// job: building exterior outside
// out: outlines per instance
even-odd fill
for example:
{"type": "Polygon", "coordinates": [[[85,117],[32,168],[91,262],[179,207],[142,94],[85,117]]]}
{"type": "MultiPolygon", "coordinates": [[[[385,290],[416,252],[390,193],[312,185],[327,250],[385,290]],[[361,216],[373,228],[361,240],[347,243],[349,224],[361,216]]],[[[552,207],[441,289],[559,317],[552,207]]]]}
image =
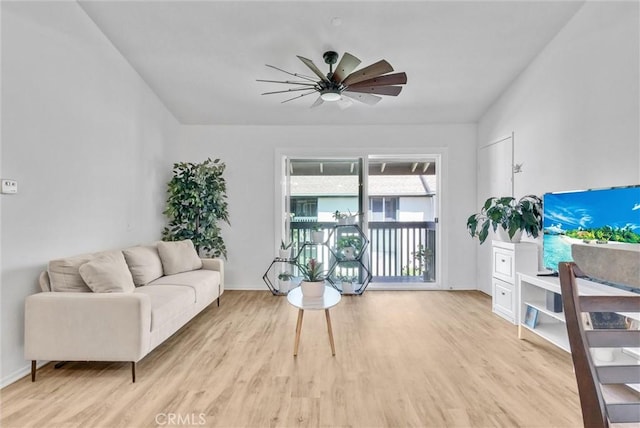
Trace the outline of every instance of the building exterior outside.
{"type": "MultiPolygon", "coordinates": [[[[436,175],[369,175],[368,180],[368,190],[367,213],[370,263],[375,281],[398,282],[405,282],[413,280],[435,281],[435,251],[436,175]],[[427,249],[432,253],[423,261],[413,257],[420,247],[427,249]]],[[[314,225],[319,225],[323,228],[330,228],[336,221],[333,214],[337,211],[354,214],[359,212],[358,176],[327,176],[305,175],[303,176],[291,176],[291,189],[290,210],[292,231],[306,229],[314,225]]],[[[305,234],[296,232],[297,239],[304,239],[305,234]]]]}

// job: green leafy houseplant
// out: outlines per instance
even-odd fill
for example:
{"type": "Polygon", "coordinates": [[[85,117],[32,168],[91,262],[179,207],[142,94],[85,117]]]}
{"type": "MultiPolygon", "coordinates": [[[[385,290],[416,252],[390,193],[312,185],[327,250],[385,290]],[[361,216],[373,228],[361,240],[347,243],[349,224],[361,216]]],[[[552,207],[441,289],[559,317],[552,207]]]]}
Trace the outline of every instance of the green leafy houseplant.
{"type": "Polygon", "coordinates": [[[342,213],[338,210],[336,210],[332,215],[333,218],[338,221],[342,219],[346,219],[348,216],[349,218],[348,214],[344,213],[342,213]]]}
{"type": "Polygon", "coordinates": [[[332,216],[338,223],[339,224],[344,225],[351,224],[355,224],[359,216],[359,212],[353,213],[349,210],[348,209],[348,213],[343,213],[338,210],[336,210],[332,215],[332,216]]]}
{"type": "Polygon", "coordinates": [[[290,281],[294,276],[294,275],[288,272],[283,272],[278,275],[278,279],[284,281],[290,281]]]}
{"type": "Polygon", "coordinates": [[[525,232],[530,236],[537,237],[542,229],[542,201],[537,195],[527,195],[517,200],[512,197],[491,197],[486,200],[480,212],[470,216],[467,221],[467,228],[472,237],[477,237],[482,245],[488,236],[490,226],[494,232],[500,227],[508,233],[509,238],[513,238],[517,231],[521,230],[525,232]]]}
{"type": "Polygon", "coordinates": [[[355,259],[359,254],[362,248],[363,243],[360,237],[356,236],[346,236],[339,239],[337,243],[337,248],[342,255],[344,259],[351,260],[355,259]]]}
{"type": "Polygon", "coordinates": [[[213,256],[227,256],[226,248],[219,225],[220,220],[229,224],[229,219],[226,189],[226,182],[223,176],[225,164],[218,159],[212,160],[208,159],[201,163],[180,162],[173,165],[173,178],[169,181],[167,190],[168,194],[167,203],[164,213],[169,221],[162,234],[163,240],[168,241],[191,239],[198,252],[213,256]]]}
{"type": "Polygon", "coordinates": [[[352,247],[356,249],[356,250],[360,250],[362,246],[362,241],[360,237],[356,236],[347,236],[339,239],[337,245],[337,249],[342,249],[348,247],[352,247]]]}
{"type": "Polygon", "coordinates": [[[429,248],[425,248],[421,243],[417,250],[411,253],[414,259],[418,262],[421,269],[426,270],[424,269],[426,266],[428,271],[430,267],[429,265],[433,254],[433,250],[429,248]]]}

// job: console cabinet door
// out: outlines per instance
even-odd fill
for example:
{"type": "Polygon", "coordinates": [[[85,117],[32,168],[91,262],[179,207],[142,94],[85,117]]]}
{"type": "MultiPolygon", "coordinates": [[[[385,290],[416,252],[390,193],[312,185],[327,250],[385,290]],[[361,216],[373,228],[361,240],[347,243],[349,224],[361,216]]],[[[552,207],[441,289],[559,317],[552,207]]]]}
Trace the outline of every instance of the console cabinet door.
{"type": "Polygon", "coordinates": [[[515,266],[514,251],[493,247],[493,277],[498,278],[510,283],[515,284],[515,266]]]}
{"type": "Polygon", "coordinates": [[[493,304],[493,311],[515,324],[515,285],[499,280],[501,279],[494,278],[492,282],[493,304]]]}

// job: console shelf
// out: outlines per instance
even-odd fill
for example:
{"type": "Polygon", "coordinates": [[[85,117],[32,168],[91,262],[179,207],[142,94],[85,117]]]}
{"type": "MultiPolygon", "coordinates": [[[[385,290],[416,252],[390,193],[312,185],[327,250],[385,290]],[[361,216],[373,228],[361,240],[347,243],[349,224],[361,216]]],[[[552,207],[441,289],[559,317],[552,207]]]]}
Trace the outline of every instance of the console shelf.
{"type": "MultiPolygon", "coordinates": [[[[559,278],[547,276],[538,276],[534,273],[517,273],[518,300],[517,308],[518,312],[518,338],[523,339],[523,331],[527,330],[538,335],[564,350],[570,353],[570,349],[564,313],[551,311],[546,308],[546,292],[561,293],[559,278]],[[538,321],[534,328],[525,323],[525,316],[528,306],[538,310],[538,321]]],[[[583,279],[577,279],[578,291],[580,295],[634,295],[634,293],[583,279]]],[[[616,355],[625,356],[619,358],[639,362],[620,350],[615,350],[616,355]]],[[[629,314],[623,313],[621,314],[636,319],[640,318],[637,313],[629,314]]]]}
{"type": "Polygon", "coordinates": [[[536,309],[540,312],[565,324],[565,317],[563,312],[555,313],[557,312],[549,311],[546,307],[546,301],[541,301],[532,300],[528,301],[524,301],[524,305],[530,306],[536,309]]]}
{"type": "Polygon", "coordinates": [[[530,331],[568,352],[570,352],[570,348],[566,328],[566,324],[557,320],[554,322],[540,321],[536,327],[532,328],[524,324],[519,324],[519,338],[522,339],[522,333],[521,329],[525,329],[530,331]]]}

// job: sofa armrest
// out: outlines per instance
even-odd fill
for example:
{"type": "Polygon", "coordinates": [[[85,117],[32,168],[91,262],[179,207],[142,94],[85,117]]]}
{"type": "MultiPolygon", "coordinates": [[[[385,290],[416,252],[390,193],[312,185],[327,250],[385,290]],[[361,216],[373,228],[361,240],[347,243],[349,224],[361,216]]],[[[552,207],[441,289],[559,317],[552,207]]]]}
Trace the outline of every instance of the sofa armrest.
{"type": "Polygon", "coordinates": [[[150,345],[151,309],[149,296],[141,293],[107,293],[44,292],[26,297],[25,304],[25,357],[29,360],[78,361],[138,361],[148,353],[150,345]]]}
{"type": "Polygon", "coordinates": [[[224,292],[224,260],[220,258],[202,258],[202,262],[203,264],[202,268],[204,269],[218,271],[220,274],[220,289],[219,296],[224,292]]]}

